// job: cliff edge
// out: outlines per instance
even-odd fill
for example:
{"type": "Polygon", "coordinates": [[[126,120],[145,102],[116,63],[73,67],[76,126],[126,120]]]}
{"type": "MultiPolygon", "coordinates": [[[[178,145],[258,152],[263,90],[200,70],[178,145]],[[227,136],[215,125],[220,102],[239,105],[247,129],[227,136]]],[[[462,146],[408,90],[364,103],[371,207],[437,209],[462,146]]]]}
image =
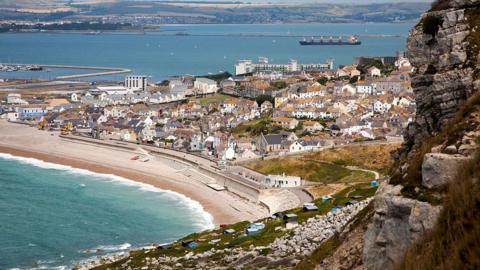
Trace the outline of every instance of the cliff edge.
{"type": "Polygon", "coordinates": [[[411,31],[407,42],[408,58],[416,69],[412,77],[412,86],[416,95],[417,110],[415,120],[407,127],[404,146],[394,154],[396,161],[390,182],[380,187],[374,199],[374,214],[364,236],[363,263],[367,269],[434,269],[465,269],[479,264],[469,252],[479,246],[479,219],[475,202],[479,200],[478,187],[478,171],[480,171],[478,155],[480,132],[480,0],[455,0],[453,1],[436,1],[429,12],[423,15],[420,21],[411,31]],[[448,263],[449,257],[459,259],[456,266],[448,263]],[[460,243],[467,246],[458,249],[454,246],[460,243]],[[438,244],[438,250],[430,248],[438,244]],[[465,222],[457,221],[469,217],[465,222]],[[415,268],[421,265],[428,268],[415,268]],[[462,228],[468,224],[469,228],[462,228]]]}

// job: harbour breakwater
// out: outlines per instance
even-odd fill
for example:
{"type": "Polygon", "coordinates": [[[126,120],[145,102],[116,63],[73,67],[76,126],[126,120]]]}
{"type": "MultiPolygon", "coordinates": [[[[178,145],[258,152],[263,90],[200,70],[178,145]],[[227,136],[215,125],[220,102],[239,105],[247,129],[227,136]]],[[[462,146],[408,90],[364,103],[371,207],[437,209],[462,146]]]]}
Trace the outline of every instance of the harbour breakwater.
{"type": "Polygon", "coordinates": [[[126,68],[106,67],[85,66],[63,65],[39,64],[22,64],[0,63],[0,66],[9,67],[14,67],[20,69],[25,69],[32,70],[31,67],[35,67],[39,70],[47,68],[75,69],[88,70],[97,70],[98,72],[71,75],[59,76],[55,78],[57,80],[74,79],[90,77],[104,76],[122,74],[130,73],[132,71],[126,68]]]}

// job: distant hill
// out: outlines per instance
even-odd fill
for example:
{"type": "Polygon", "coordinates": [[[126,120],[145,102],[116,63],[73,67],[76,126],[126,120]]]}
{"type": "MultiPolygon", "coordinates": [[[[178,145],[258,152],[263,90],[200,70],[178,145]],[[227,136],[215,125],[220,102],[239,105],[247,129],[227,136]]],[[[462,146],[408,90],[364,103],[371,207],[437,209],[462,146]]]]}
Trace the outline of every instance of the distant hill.
{"type": "Polygon", "coordinates": [[[144,22],[148,24],[157,24],[170,23],[174,24],[193,23],[220,23],[224,24],[235,23],[245,24],[252,23],[285,23],[338,22],[385,22],[416,21],[422,12],[426,11],[430,6],[429,1],[421,0],[416,3],[401,2],[386,0],[371,0],[363,1],[359,4],[341,4],[353,2],[350,0],[342,0],[332,4],[330,0],[315,1],[311,0],[297,0],[293,2],[272,1],[268,3],[259,0],[250,2],[230,1],[200,1],[196,0],[188,1],[121,0],[120,0],[4,0],[0,0],[0,18],[12,20],[33,20],[46,21],[73,18],[87,21],[99,16],[112,15],[122,16],[128,22],[135,22],[127,17],[141,14],[154,15],[155,21],[144,22]],[[374,4],[364,4],[364,2],[383,2],[374,4]],[[13,7],[16,11],[12,12],[13,7]]]}

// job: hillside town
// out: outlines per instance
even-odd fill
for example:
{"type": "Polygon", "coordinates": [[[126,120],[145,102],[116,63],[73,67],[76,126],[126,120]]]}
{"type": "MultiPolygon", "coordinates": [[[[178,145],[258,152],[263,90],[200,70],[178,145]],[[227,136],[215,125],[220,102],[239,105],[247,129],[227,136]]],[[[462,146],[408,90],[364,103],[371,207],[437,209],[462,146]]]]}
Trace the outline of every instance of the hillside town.
{"type": "MultiPolygon", "coordinates": [[[[181,76],[157,84],[149,83],[146,76],[126,76],[124,83],[93,85],[89,90],[51,96],[22,98],[19,93],[8,93],[0,108],[0,117],[12,122],[27,123],[44,130],[61,130],[63,134],[71,132],[98,139],[126,141],[190,152],[218,161],[239,161],[269,156],[280,155],[360,142],[381,140],[390,141],[401,141],[402,131],[411,120],[415,112],[415,105],[409,75],[412,71],[409,61],[401,53],[393,60],[381,57],[363,58],[355,64],[333,68],[333,61],[304,70],[287,68],[281,65],[268,65],[268,58],[259,59],[264,63],[261,69],[249,69],[249,73],[233,75],[223,74],[209,78],[205,77],[181,76]]],[[[292,60],[287,66],[297,63],[292,60]]]]}

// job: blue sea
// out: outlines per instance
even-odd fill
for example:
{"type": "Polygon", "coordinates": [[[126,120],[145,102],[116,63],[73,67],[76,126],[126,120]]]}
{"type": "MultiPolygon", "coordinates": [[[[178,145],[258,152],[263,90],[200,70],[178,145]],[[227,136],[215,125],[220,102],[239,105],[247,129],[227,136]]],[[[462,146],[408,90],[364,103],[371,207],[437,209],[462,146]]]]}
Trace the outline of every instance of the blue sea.
{"type": "Polygon", "coordinates": [[[203,210],[200,204],[176,193],[157,189],[152,186],[136,183],[127,179],[111,175],[98,174],[88,171],[45,162],[36,159],[15,157],[7,154],[0,154],[0,269],[69,269],[74,263],[98,255],[96,251],[101,250],[101,254],[121,251],[130,247],[169,242],[193,232],[213,227],[211,216],[203,210]]]}
{"type": "MultiPolygon", "coordinates": [[[[203,75],[225,71],[233,72],[235,63],[240,59],[256,59],[260,56],[268,57],[272,63],[284,63],[291,59],[296,59],[304,63],[316,63],[323,62],[328,58],[334,58],[336,66],[351,63],[355,56],[379,56],[394,55],[398,51],[404,51],[408,32],[414,23],[375,23],[365,24],[357,23],[355,24],[283,24],[261,25],[186,25],[162,26],[159,31],[141,33],[104,33],[97,35],[62,33],[10,33],[0,34],[0,62],[20,63],[55,64],[117,67],[133,69],[133,73],[150,76],[150,81],[160,81],[174,75],[203,75]],[[323,35],[341,35],[345,37],[351,34],[364,35],[393,35],[389,37],[361,37],[362,45],[358,46],[300,46],[298,41],[304,37],[323,35]],[[179,36],[175,33],[186,33],[191,35],[179,36]]],[[[21,77],[51,79],[61,75],[72,74],[72,70],[51,69],[43,72],[0,72],[0,77],[21,77]]],[[[124,74],[99,78],[94,78],[89,80],[121,80],[124,74]]]]}

